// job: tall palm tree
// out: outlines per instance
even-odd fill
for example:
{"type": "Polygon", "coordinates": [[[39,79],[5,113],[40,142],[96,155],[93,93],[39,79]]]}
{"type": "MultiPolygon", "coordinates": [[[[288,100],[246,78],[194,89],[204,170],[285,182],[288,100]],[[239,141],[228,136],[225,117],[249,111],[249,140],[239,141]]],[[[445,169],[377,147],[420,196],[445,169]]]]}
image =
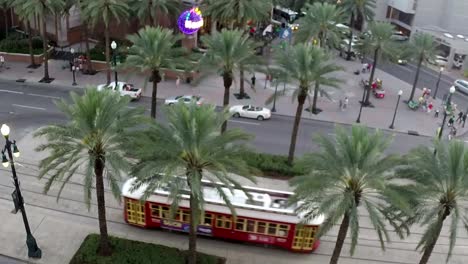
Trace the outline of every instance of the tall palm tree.
{"type": "Polygon", "coordinates": [[[177,16],[181,8],[181,1],[175,0],[133,0],[129,5],[136,14],[139,19],[141,24],[145,24],[148,21],[151,26],[157,26],[157,15],[162,13],[163,14],[167,14],[171,16],[177,16]]]}
{"type": "Polygon", "coordinates": [[[91,25],[96,25],[98,22],[103,21],[105,27],[104,31],[105,37],[105,51],[107,70],[106,79],[107,77],[107,83],[110,83],[111,79],[110,54],[110,34],[109,29],[110,23],[113,19],[118,23],[127,19],[129,15],[128,11],[129,9],[128,5],[126,0],[83,0],[85,17],[88,18],[91,25]]]}
{"type": "Polygon", "coordinates": [[[343,9],[345,13],[350,15],[350,34],[349,38],[350,40],[348,45],[347,60],[351,60],[351,51],[353,35],[353,28],[356,20],[359,16],[363,18],[363,23],[372,21],[375,15],[374,11],[376,6],[376,0],[342,0],[340,4],[339,4],[343,9]]]}
{"type": "Polygon", "coordinates": [[[128,67],[132,67],[141,70],[141,72],[150,72],[153,85],[151,107],[151,117],[156,119],[156,104],[158,83],[161,81],[161,70],[164,68],[171,69],[175,69],[178,61],[184,53],[184,49],[175,47],[176,44],[182,37],[173,35],[172,30],[166,29],[159,27],[155,28],[147,26],[139,30],[137,34],[131,35],[126,38],[133,43],[133,44],[128,51],[128,55],[125,64],[128,67]]]}
{"type": "Polygon", "coordinates": [[[414,96],[419,77],[420,70],[423,63],[427,62],[429,60],[434,60],[437,54],[437,48],[438,44],[434,40],[433,36],[427,33],[416,33],[412,38],[410,43],[409,48],[412,52],[411,53],[416,60],[417,58],[417,66],[415,78],[413,84],[412,90],[408,101],[412,101],[414,96]]]}
{"type": "Polygon", "coordinates": [[[26,28],[28,35],[28,44],[29,48],[30,60],[31,64],[27,67],[32,68],[36,68],[41,64],[36,64],[34,56],[33,43],[32,44],[33,33],[30,20],[34,20],[34,15],[29,14],[27,11],[23,9],[24,3],[28,0],[13,0],[10,5],[14,10],[14,11],[21,21],[22,20],[25,24],[26,22],[26,28]]]}
{"type": "MultiPolygon", "coordinates": [[[[251,137],[239,129],[232,129],[223,133],[219,133],[221,126],[230,118],[230,114],[226,108],[221,112],[215,111],[215,106],[209,105],[198,106],[193,103],[189,105],[179,104],[167,109],[168,124],[164,125],[157,123],[141,136],[136,143],[131,144],[136,151],[135,158],[139,159],[132,174],[137,176],[137,186],[144,184],[150,184],[146,191],[146,197],[157,188],[163,186],[169,187],[170,197],[173,204],[171,209],[176,209],[183,195],[187,195],[187,189],[189,190],[190,210],[189,251],[188,263],[193,264],[197,263],[196,258],[196,229],[204,210],[204,197],[202,183],[203,179],[213,182],[221,182],[232,192],[234,188],[242,190],[241,186],[230,172],[237,173],[253,182],[253,178],[249,174],[248,166],[242,158],[244,147],[240,143],[247,141],[251,137]]],[[[218,193],[235,216],[235,211],[229,199],[229,192],[218,185],[214,185],[218,193]]]]}
{"type": "Polygon", "coordinates": [[[435,143],[436,155],[434,155],[433,149],[426,147],[420,147],[410,152],[406,157],[408,167],[400,171],[401,176],[406,178],[414,182],[414,186],[417,196],[413,203],[415,216],[412,220],[426,227],[417,246],[423,253],[419,263],[426,264],[428,261],[440,235],[444,222],[449,222],[449,228],[447,229],[449,241],[449,249],[447,257],[447,262],[451,256],[452,251],[456,243],[457,235],[460,225],[468,231],[468,212],[467,214],[465,203],[468,198],[468,151],[463,142],[457,140],[453,140],[448,143],[440,141],[435,143]]]}
{"type": "MultiPolygon", "coordinates": [[[[247,65],[251,65],[258,61],[254,51],[255,46],[253,41],[249,39],[248,35],[243,34],[243,32],[239,30],[226,30],[224,29],[220,32],[216,32],[208,36],[202,36],[202,42],[208,49],[200,64],[205,67],[213,67],[219,69],[223,78],[224,90],[223,107],[227,107],[229,104],[230,88],[233,81],[233,72],[247,65]]],[[[227,127],[227,122],[221,127],[223,133],[227,127]]]]}
{"type": "Polygon", "coordinates": [[[113,194],[116,198],[120,197],[119,183],[123,172],[127,171],[130,167],[124,151],[123,144],[129,140],[134,134],[134,128],[144,122],[143,109],[132,109],[126,108],[130,100],[108,91],[99,92],[94,88],[85,90],[83,97],[71,92],[72,103],[65,100],[56,103],[58,107],[67,117],[68,123],[61,125],[51,125],[42,128],[35,133],[35,137],[45,137],[46,142],[37,147],[35,151],[48,151],[48,156],[39,163],[40,171],[39,178],[50,175],[44,187],[45,194],[49,191],[53,184],[59,184],[57,199],[59,199],[64,187],[77,171],[83,169],[85,174],[84,183],[84,197],[89,210],[94,180],[96,191],[100,235],[100,242],[98,250],[100,255],[107,255],[111,254],[107,228],[104,189],[104,177],[108,180],[113,194]]]}
{"type": "Polygon", "coordinates": [[[326,73],[338,70],[335,65],[326,63],[328,61],[318,61],[326,58],[321,48],[312,45],[308,45],[303,43],[299,43],[286,49],[278,54],[276,59],[277,63],[281,69],[289,78],[299,82],[299,86],[293,95],[293,99],[297,99],[298,103],[291,138],[288,157],[288,163],[292,164],[294,157],[297,137],[304,104],[309,95],[312,91],[313,87],[312,86],[316,79],[325,80],[324,76],[326,73]],[[319,74],[322,70],[324,70],[323,74],[319,74]],[[321,79],[317,77],[321,75],[321,79]]]}
{"type": "Polygon", "coordinates": [[[367,106],[371,104],[369,100],[371,92],[371,85],[373,82],[375,72],[379,58],[385,60],[390,57],[395,53],[396,41],[392,39],[392,36],[394,31],[394,27],[392,24],[385,22],[374,22],[369,25],[370,37],[363,40],[364,41],[368,41],[370,42],[364,45],[370,47],[373,53],[373,63],[372,68],[369,79],[369,84],[366,88],[367,90],[366,97],[363,103],[367,106]]]}
{"type": "Polygon", "coordinates": [[[88,1],[86,0],[78,0],[77,4],[80,11],[80,17],[82,24],[83,36],[85,44],[85,50],[87,61],[86,59],[87,65],[85,73],[86,74],[94,74],[97,72],[93,69],[93,65],[91,59],[89,37],[90,23],[88,22],[90,18],[89,17],[90,14],[86,12],[88,1]]]}
{"type": "Polygon", "coordinates": [[[358,241],[359,229],[359,221],[358,208],[360,207],[367,211],[371,223],[378,235],[382,249],[389,240],[389,236],[385,221],[389,222],[401,238],[408,230],[400,216],[402,212],[408,212],[408,200],[412,195],[405,186],[394,180],[398,180],[394,173],[400,161],[400,157],[393,155],[385,156],[384,152],[390,141],[381,132],[369,133],[367,127],[353,126],[351,131],[338,127],[335,132],[336,136],[334,140],[321,135],[317,137],[316,141],[321,148],[320,152],[309,154],[304,157],[303,162],[309,173],[303,176],[298,176],[292,179],[291,183],[295,188],[295,196],[293,201],[301,200],[305,202],[296,209],[305,215],[304,222],[324,214],[326,219],[319,229],[318,237],[325,235],[341,218],[341,222],[334,250],[329,264],[337,264],[343,245],[349,230],[351,237],[350,253],[353,254],[358,241]]]}
{"type": "Polygon", "coordinates": [[[14,0],[0,0],[0,9],[4,10],[3,11],[4,20],[5,26],[4,24],[5,30],[5,37],[8,37],[8,31],[9,27],[8,22],[7,16],[8,18],[8,11],[13,1],[14,0]]]}
{"type": "Polygon", "coordinates": [[[25,1],[19,0],[23,3],[20,8],[24,13],[24,17],[31,18],[35,16],[39,17],[41,21],[43,48],[44,74],[44,78],[40,81],[48,82],[52,79],[49,75],[48,64],[49,56],[47,51],[48,49],[48,41],[46,23],[47,16],[53,14],[55,9],[56,10],[63,6],[64,2],[61,0],[31,0],[25,1]]]}
{"type": "Polygon", "coordinates": [[[332,4],[316,2],[313,5],[307,4],[305,9],[306,15],[299,19],[298,23],[301,25],[296,35],[295,39],[300,42],[309,42],[313,39],[317,39],[320,47],[335,46],[338,44],[341,39],[341,32],[336,25],[344,22],[344,14],[342,9],[332,4]]]}
{"type": "MultiPolygon", "coordinates": [[[[210,5],[205,5],[205,12],[213,19],[229,25],[230,29],[239,29],[244,31],[244,34],[248,34],[245,31],[247,26],[247,22],[255,23],[265,21],[269,19],[269,14],[272,5],[271,0],[254,1],[250,0],[216,0],[208,4],[210,5]]],[[[239,97],[240,99],[244,98],[245,93],[244,84],[244,67],[239,67],[240,90],[239,97]]]]}

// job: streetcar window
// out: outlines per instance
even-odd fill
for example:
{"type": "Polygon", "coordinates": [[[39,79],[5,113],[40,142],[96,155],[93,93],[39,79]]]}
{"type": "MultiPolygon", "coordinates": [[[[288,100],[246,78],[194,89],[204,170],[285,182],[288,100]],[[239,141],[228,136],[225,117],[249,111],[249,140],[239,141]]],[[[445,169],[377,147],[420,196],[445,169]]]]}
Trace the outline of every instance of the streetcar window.
{"type": "Polygon", "coordinates": [[[161,208],[162,218],[170,218],[169,209],[169,207],[164,206],[161,208]]]}
{"type": "Polygon", "coordinates": [[[232,221],[230,217],[222,216],[217,216],[216,227],[221,228],[227,229],[231,229],[231,225],[232,221]]]}
{"type": "Polygon", "coordinates": [[[247,220],[247,232],[255,232],[255,221],[253,220],[247,220]]]}
{"type": "Polygon", "coordinates": [[[271,235],[276,235],[277,228],[277,224],[273,223],[269,223],[268,230],[268,234],[271,235]]]}
{"type": "Polygon", "coordinates": [[[212,224],[213,215],[209,213],[206,213],[204,217],[203,223],[204,225],[208,225],[211,226],[212,224]]]}
{"type": "Polygon", "coordinates": [[[264,234],[266,233],[266,223],[264,222],[257,222],[257,233],[264,234]]]}
{"type": "Polygon", "coordinates": [[[289,225],[279,225],[279,226],[277,234],[278,236],[287,237],[287,236],[289,229],[289,225]]]}
{"type": "Polygon", "coordinates": [[[159,218],[161,217],[161,206],[153,204],[151,204],[151,213],[152,217],[156,217],[159,218]]]}
{"type": "Polygon", "coordinates": [[[183,220],[180,220],[187,223],[190,222],[190,214],[189,212],[185,210],[181,210],[181,214],[182,218],[181,219],[183,220]]]}
{"type": "Polygon", "coordinates": [[[238,218],[236,222],[236,226],[235,228],[236,230],[245,231],[246,229],[246,219],[244,219],[238,218]]]}

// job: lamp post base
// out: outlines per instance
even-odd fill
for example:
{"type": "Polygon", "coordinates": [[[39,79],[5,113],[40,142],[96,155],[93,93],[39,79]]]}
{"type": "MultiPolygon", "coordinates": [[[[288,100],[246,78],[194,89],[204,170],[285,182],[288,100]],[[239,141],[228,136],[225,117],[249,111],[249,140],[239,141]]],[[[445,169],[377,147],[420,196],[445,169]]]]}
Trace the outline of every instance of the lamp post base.
{"type": "Polygon", "coordinates": [[[31,235],[33,234],[29,234],[28,233],[26,242],[28,249],[28,257],[40,259],[42,256],[42,252],[40,248],[38,247],[35,238],[31,235]]]}
{"type": "Polygon", "coordinates": [[[394,125],[393,124],[389,126],[390,129],[394,129],[394,125]]]}

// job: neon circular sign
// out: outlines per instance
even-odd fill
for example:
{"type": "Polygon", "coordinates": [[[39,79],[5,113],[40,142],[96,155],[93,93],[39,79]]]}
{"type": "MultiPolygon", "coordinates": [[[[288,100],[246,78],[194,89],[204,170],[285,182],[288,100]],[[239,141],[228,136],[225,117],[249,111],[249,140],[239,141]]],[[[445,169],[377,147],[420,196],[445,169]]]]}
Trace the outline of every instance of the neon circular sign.
{"type": "Polygon", "coordinates": [[[178,26],[181,31],[185,34],[187,35],[191,35],[197,32],[203,25],[203,18],[200,10],[197,6],[193,8],[185,11],[179,16],[178,21],[178,26]]]}

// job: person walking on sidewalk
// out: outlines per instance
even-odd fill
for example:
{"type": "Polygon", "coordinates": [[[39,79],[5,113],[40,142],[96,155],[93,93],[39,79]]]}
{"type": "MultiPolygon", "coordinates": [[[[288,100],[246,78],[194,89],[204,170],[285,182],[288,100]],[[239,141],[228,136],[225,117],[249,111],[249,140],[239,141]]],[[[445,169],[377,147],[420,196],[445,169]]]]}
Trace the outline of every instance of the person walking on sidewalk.
{"type": "Polygon", "coordinates": [[[458,124],[461,124],[464,114],[461,110],[458,114],[458,119],[457,117],[456,122],[458,122],[458,124]]]}
{"type": "Polygon", "coordinates": [[[349,102],[349,101],[348,97],[345,97],[343,104],[343,109],[346,109],[349,102]]]}
{"type": "Polygon", "coordinates": [[[3,69],[5,65],[5,60],[3,56],[1,54],[0,57],[0,68],[3,69]]]}
{"type": "Polygon", "coordinates": [[[468,113],[466,113],[463,115],[462,122],[462,127],[464,128],[468,113]]]}
{"type": "Polygon", "coordinates": [[[436,108],[434,117],[437,118],[439,117],[439,113],[440,111],[441,110],[437,109],[436,108]]]}
{"type": "Polygon", "coordinates": [[[253,76],[251,78],[251,84],[252,88],[255,88],[255,84],[256,80],[255,74],[253,74],[253,76]]]}
{"type": "Polygon", "coordinates": [[[448,121],[448,127],[452,127],[454,123],[454,116],[450,116],[450,117],[448,121]]]}
{"type": "Polygon", "coordinates": [[[176,88],[178,89],[180,86],[180,78],[181,77],[177,76],[176,83],[176,88]]]}
{"type": "Polygon", "coordinates": [[[432,101],[430,102],[429,103],[427,108],[427,112],[430,113],[431,113],[432,109],[433,109],[433,105],[432,101]]]}

